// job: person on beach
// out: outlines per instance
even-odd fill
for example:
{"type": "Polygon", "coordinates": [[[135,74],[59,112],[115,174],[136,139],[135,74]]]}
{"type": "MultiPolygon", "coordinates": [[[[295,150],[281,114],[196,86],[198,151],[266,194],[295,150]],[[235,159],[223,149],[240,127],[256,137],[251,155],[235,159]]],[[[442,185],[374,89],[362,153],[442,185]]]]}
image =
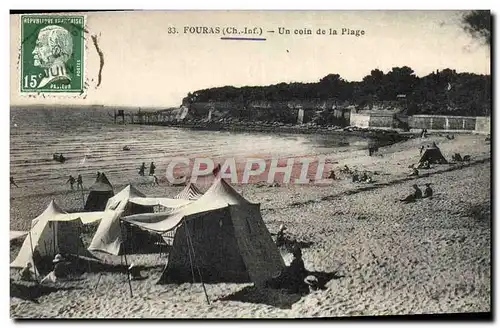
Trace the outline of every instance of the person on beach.
{"type": "Polygon", "coordinates": [[[70,183],[71,190],[74,190],[74,185],[75,181],[76,181],[74,177],[73,178],[71,174],[69,177],[69,178],[66,183],[70,182],[68,183],[70,183]]]}
{"type": "Polygon", "coordinates": [[[428,160],[424,160],[426,161],[420,163],[417,168],[424,169],[430,169],[430,162],[428,160]]]}
{"type": "Polygon", "coordinates": [[[344,168],[341,169],[342,174],[343,173],[347,173],[347,174],[351,173],[351,171],[347,165],[345,165],[344,168]]]}
{"type": "Polygon", "coordinates": [[[151,162],[149,170],[149,176],[153,176],[154,175],[156,166],[155,167],[154,162],[151,162]]]}
{"type": "Polygon", "coordinates": [[[139,169],[139,174],[140,176],[144,176],[145,174],[145,167],[146,169],[145,164],[144,161],[139,169]]]}
{"type": "Polygon", "coordinates": [[[355,171],[352,175],[352,182],[359,182],[359,175],[357,171],[355,171]]]}
{"type": "Polygon", "coordinates": [[[98,170],[97,174],[96,181],[98,181],[100,177],[101,174],[98,170]]]}
{"type": "Polygon", "coordinates": [[[157,185],[161,185],[159,183],[159,180],[156,175],[153,175],[154,183],[153,181],[153,186],[157,185]]]}
{"type": "Polygon", "coordinates": [[[279,230],[277,233],[276,243],[277,247],[280,247],[284,245],[285,243],[285,237],[284,232],[286,229],[287,228],[283,225],[280,225],[279,230]]]}
{"type": "Polygon", "coordinates": [[[61,254],[57,254],[53,260],[54,266],[53,270],[45,277],[44,277],[40,283],[42,284],[45,282],[51,282],[55,283],[59,280],[67,278],[69,274],[69,269],[68,265],[69,263],[65,261],[61,254]]]}
{"type": "Polygon", "coordinates": [[[422,197],[422,192],[420,188],[415,184],[412,187],[414,188],[414,192],[406,197],[406,198],[399,200],[406,203],[413,202],[417,199],[423,198],[422,197]]]}
{"type": "Polygon", "coordinates": [[[19,187],[15,182],[13,177],[10,177],[10,185],[13,185],[17,187],[18,189],[19,187]]]}
{"type": "Polygon", "coordinates": [[[362,173],[364,174],[362,175],[360,180],[363,181],[367,181],[368,179],[368,177],[366,171],[362,173]]]}
{"type": "Polygon", "coordinates": [[[422,146],[421,144],[420,151],[420,155],[422,155],[424,148],[423,144],[422,146]]]}
{"type": "Polygon", "coordinates": [[[77,189],[79,189],[83,190],[83,183],[82,176],[79,174],[77,178],[77,189]]]}
{"type": "Polygon", "coordinates": [[[132,262],[128,269],[129,279],[132,280],[142,280],[146,278],[142,276],[141,273],[140,267],[135,266],[132,262]]]}
{"type": "Polygon", "coordinates": [[[433,196],[433,191],[431,187],[430,186],[431,183],[426,183],[426,188],[425,188],[423,197],[425,198],[429,198],[433,196]]]}
{"type": "Polygon", "coordinates": [[[327,178],[331,179],[336,180],[336,176],[334,171],[333,169],[330,173],[329,177],[327,178]]]}
{"type": "Polygon", "coordinates": [[[414,166],[412,169],[412,174],[411,172],[410,176],[418,176],[419,174],[418,168],[417,170],[414,166]]]}
{"type": "Polygon", "coordinates": [[[295,293],[299,292],[303,289],[304,285],[304,280],[307,275],[307,271],[305,268],[304,262],[302,258],[302,252],[299,246],[297,244],[293,250],[293,255],[294,257],[288,269],[288,273],[286,278],[290,285],[290,290],[295,293]]]}
{"type": "Polygon", "coordinates": [[[34,281],[34,278],[30,270],[32,266],[33,265],[29,262],[21,271],[19,275],[19,279],[23,281],[34,281]]]}

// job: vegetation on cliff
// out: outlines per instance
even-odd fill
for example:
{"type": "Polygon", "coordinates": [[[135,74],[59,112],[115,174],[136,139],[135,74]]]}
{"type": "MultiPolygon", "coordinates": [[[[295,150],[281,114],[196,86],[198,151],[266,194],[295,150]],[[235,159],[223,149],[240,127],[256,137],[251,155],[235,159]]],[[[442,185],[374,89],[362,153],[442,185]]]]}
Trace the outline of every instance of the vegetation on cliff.
{"type": "Polygon", "coordinates": [[[268,102],[313,101],[334,101],[342,106],[348,104],[358,107],[365,107],[376,102],[392,101],[399,100],[407,114],[463,115],[468,116],[478,116],[491,115],[491,76],[468,73],[459,73],[451,69],[446,69],[421,77],[416,76],[412,68],[405,66],[392,68],[387,74],[378,69],[374,69],[360,81],[347,81],[337,74],[330,74],[313,83],[282,83],[266,86],[247,86],[239,88],[231,86],[218,87],[200,90],[188,94],[183,100],[183,104],[188,106],[194,103],[219,102],[228,102],[236,104],[240,107],[247,107],[251,103],[262,101],[268,102]]]}

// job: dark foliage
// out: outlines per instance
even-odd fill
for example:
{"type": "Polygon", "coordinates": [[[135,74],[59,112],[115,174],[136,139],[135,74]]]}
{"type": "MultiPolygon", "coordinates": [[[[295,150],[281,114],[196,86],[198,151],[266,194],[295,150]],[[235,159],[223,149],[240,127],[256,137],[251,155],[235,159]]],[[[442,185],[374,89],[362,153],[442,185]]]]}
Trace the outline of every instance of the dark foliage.
{"type": "Polygon", "coordinates": [[[464,30],[470,34],[473,37],[480,40],[488,45],[491,45],[491,14],[489,10],[473,10],[475,11],[470,11],[463,15],[462,20],[464,30]]]}
{"type": "MultiPolygon", "coordinates": [[[[468,73],[459,73],[451,69],[438,70],[426,76],[418,77],[410,67],[393,67],[389,72],[385,73],[377,69],[373,70],[359,82],[350,82],[343,79],[337,74],[330,74],[322,78],[317,83],[283,83],[267,86],[247,86],[239,88],[228,86],[199,90],[189,94],[183,100],[183,104],[230,102],[235,111],[249,110],[261,103],[272,103],[273,109],[286,109],[287,102],[308,102],[311,107],[326,101],[339,107],[354,105],[358,108],[369,108],[374,104],[385,104],[389,107],[397,106],[404,109],[407,114],[429,114],[477,116],[490,115],[491,107],[491,76],[468,73]]],[[[481,27],[478,31],[484,31],[481,27]]]]}

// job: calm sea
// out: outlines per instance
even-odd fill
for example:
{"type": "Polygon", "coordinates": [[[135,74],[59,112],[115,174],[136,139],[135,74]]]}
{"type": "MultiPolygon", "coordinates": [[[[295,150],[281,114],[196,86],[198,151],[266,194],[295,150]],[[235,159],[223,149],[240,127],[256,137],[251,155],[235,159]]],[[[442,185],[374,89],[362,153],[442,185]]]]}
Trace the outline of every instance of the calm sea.
{"type": "Polygon", "coordinates": [[[138,180],[138,168],[144,161],[148,168],[151,161],[155,162],[158,175],[162,175],[172,157],[209,157],[215,159],[224,159],[230,157],[238,159],[250,156],[268,158],[274,157],[309,156],[330,153],[337,153],[339,158],[347,152],[366,149],[368,140],[355,136],[326,136],[233,132],[195,131],[177,128],[133,125],[115,125],[108,113],[113,110],[91,108],[49,109],[33,109],[11,108],[10,137],[10,164],[11,174],[19,184],[27,185],[43,183],[47,190],[66,188],[65,183],[69,175],[82,175],[86,186],[92,183],[97,171],[105,172],[112,183],[123,184],[138,180]],[[53,153],[63,153],[68,160],[64,163],[58,163],[52,159],[53,153]],[[131,151],[122,151],[125,145],[130,147],[131,151]]]}

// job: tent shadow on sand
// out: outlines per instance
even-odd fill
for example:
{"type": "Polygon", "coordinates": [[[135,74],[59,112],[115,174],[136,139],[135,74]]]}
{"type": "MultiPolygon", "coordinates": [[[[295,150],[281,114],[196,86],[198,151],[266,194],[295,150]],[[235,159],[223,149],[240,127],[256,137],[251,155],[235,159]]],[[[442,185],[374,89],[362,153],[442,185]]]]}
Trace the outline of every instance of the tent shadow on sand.
{"type": "MultiPolygon", "coordinates": [[[[219,299],[221,301],[236,301],[250,303],[264,304],[283,309],[291,309],[292,305],[308,294],[307,292],[299,293],[291,293],[285,289],[281,289],[266,287],[248,286],[234,293],[219,299]]],[[[314,272],[308,271],[308,275],[314,275],[318,280],[318,285],[320,290],[326,289],[325,285],[333,279],[339,279],[345,277],[337,272],[314,272]]]]}
{"type": "Polygon", "coordinates": [[[10,284],[10,298],[14,297],[38,303],[37,299],[42,296],[47,295],[51,293],[63,290],[67,290],[84,289],[81,287],[70,286],[64,287],[55,287],[51,286],[39,285],[35,283],[24,283],[16,282],[11,279],[10,284]]]}

